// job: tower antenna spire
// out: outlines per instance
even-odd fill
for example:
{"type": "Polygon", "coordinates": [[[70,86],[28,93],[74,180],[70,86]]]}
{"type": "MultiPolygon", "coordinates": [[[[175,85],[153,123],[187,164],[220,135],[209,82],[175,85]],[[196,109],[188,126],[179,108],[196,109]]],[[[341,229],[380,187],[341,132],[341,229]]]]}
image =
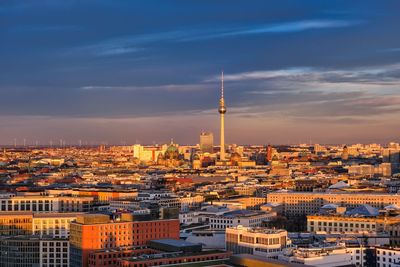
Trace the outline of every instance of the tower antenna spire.
{"type": "Polygon", "coordinates": [[[221,98],[224,98],[224,73],[222,69],[221,76],[221,98]]]}

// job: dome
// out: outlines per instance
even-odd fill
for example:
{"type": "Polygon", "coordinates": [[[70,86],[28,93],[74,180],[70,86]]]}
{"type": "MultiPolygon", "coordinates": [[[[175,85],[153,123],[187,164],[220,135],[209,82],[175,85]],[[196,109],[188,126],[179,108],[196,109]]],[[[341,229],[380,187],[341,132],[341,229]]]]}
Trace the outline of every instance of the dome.
{"type": "Polygon", "coordinates": [[[165,156],[165,158],[168,159],[178,159],[179,155],[179,152],[177,147],[172,144],[166,149],[165,156]]]}

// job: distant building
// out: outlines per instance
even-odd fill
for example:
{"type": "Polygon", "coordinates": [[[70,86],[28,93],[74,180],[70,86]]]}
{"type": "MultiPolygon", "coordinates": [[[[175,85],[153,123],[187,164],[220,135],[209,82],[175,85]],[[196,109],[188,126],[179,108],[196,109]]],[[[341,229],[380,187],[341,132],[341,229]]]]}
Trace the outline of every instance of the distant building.
{"type": "Polygon", "coordinates": [[[91,211],[94,198],[89,196],[85,197],[60,196],[56,197],[52,196],[27,195],[25,196],[0,196],[0,211],[22,211],[45,212],[86,212],[91,211]]]}
{"type": "Polygon", "coordinates": [[[348,160],[349,158],[349,153],[348,148],[349,147],[345,146],[343,148],[342,157],[341,155],[342,160],[348,160]]]}
{"type": "Polygon", "coordinates": [[[282,204],[283,208],[283,214],[287,216],[312,215],[318,212],[320,208],[326,204],[335,203],[348,208],[354,208],[364,204],[368,204],[378,209],[393,204],[400,206],[400,196],[393,194],[371,194],[337,193],[313,192],[272,192],[267,195],[267,203],[282,204]]]}
{"type": "Polygon", "coordinates": [[[200,149],[202,153],[213,153],[214,143],[213,133],[209,132],[202,132],[200,135],[200,149]]]}

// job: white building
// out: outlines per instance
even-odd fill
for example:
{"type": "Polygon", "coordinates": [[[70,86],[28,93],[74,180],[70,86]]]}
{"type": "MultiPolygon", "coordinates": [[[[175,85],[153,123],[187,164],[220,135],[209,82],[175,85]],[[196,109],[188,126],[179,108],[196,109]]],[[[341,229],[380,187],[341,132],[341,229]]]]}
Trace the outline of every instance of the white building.
{"type": "Polygon", "coordinates": [[[235,210],[219,215],[210,216],[208,219],[209,224],[211,229],[225,229],[229,227],[236,227],[240,225],[247,227],[257,227],[261,226],[263,222],[269,221],[276,216],[275,212],[268,213],[259,211],[241,210],[235,210]]]}
{"type": "Polygon", "coordinates": [[[376,250],[376,266],[379,267],[392,267],[399,266],[400,264],[400,250],[399,248],[381,247],[377,247],[376,250]]]}
{"type": "Polygon", "coordinates": [[[291,246],[291,241],[288,237],[287,231],[278,229],[279,230],[264,228],[258,228],[244,227],[240,225],[236,227],[226,229],[226,249],[233,252],[235,254],[251,254],[265,257],[270,258],[277,258],[281,254],[283,250],[291,246]]]}
{"type": "Polygon", "coordinates": [[[322,267],[358,266],[365,266],[366,262],[366,249],[358,247],[352,247],[348,248],[343,245],[320,245],[319,247],[307,248],[298,248],[288,249],[281,255],[279,257],[280,260],[292,263],[302,264],[311,266],[322,267]],[[360,264],[363,259],[363,265],[360,264]]]}

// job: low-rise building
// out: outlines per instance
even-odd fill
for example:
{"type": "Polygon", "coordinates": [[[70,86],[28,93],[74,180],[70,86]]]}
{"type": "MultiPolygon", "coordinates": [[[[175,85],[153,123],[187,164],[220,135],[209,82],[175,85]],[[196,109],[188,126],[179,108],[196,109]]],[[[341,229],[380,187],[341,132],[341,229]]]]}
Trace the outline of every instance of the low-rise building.
{"type": "Polygon", "coordinates": [[[271,258],[277,258],[281,254],[283,250],[291,246],[291,241],[288,237],[288,234],[286,230],[274,229],[237,226],[238,227],[226,228],[226,249],[233,252],[235,254],[252,254],[266,257],[271,258]]]}

